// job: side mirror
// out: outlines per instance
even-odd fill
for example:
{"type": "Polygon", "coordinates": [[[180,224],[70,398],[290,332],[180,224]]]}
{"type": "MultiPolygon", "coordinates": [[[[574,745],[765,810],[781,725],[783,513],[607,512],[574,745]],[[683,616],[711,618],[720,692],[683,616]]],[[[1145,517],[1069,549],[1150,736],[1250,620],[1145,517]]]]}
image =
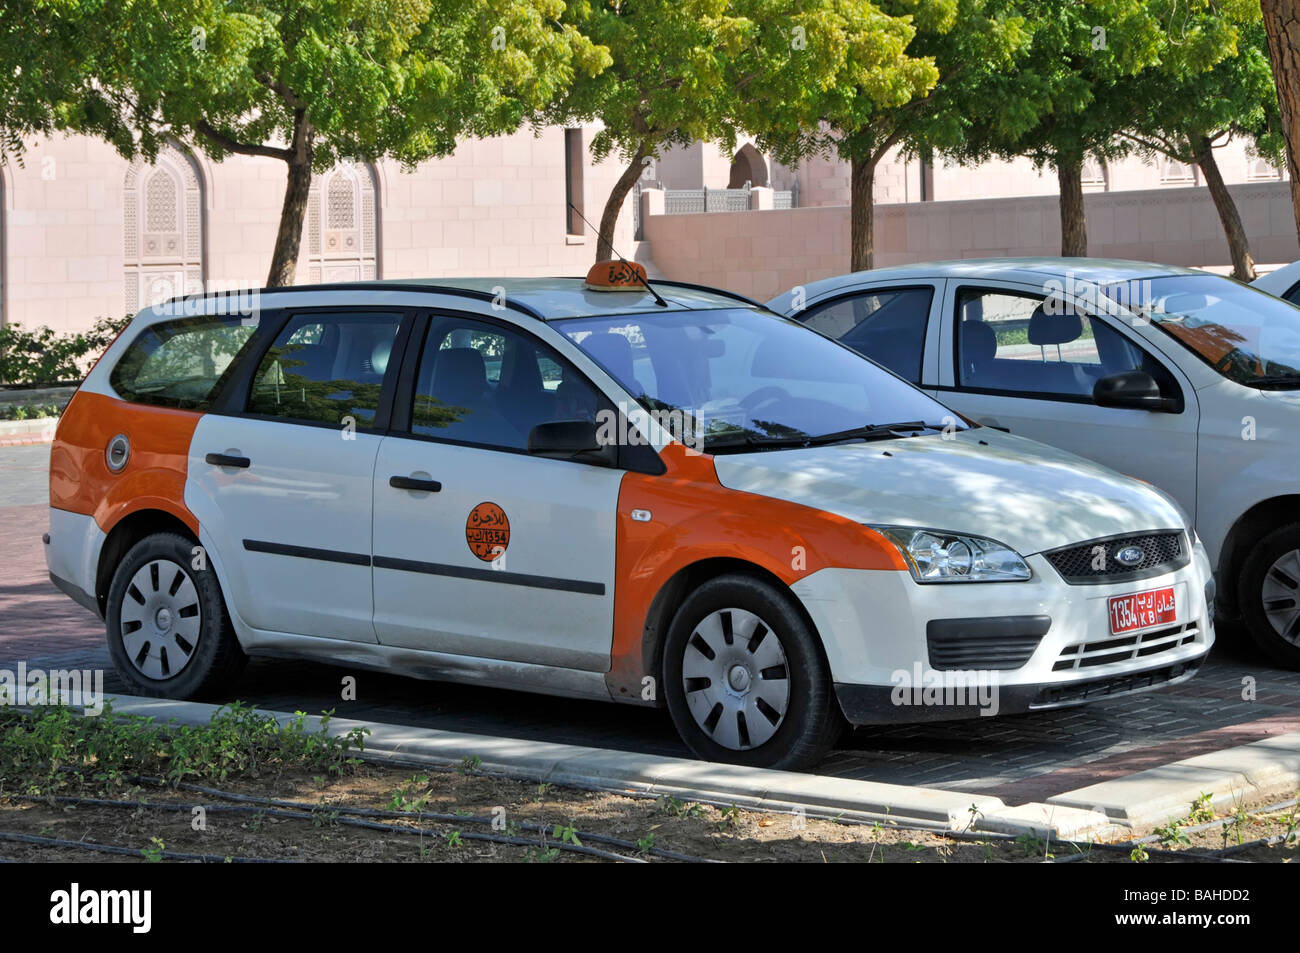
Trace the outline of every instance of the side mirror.
{"type": "Polygon", "coordinates": [[[617,449],[614,445],[602,446],[598,438],[597,426],[594,422],[582,420],[544,422],[533,427],[528,436],[528,451],[534,455],[558,459],[584,458],[592,462],[612,463],[617,449]]]}
{"type": "Polygon", "coordinates": [[[1144,371],[1134,370],[1120,373],[1099,379],[1094,386],[1093,397],[1097,406],[1144,410],[1156,412],[1173,411],[1172,403],[1163,396],[1156,380],[1144,371]]]}

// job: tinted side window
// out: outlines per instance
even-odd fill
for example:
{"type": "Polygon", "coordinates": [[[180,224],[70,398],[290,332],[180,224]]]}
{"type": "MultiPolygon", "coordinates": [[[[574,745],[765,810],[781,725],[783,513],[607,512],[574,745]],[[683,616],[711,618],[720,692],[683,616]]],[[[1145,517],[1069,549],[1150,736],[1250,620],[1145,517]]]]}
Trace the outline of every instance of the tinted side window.
{"type": "Polygon", "coordinates": [[[373,424],[394,341],[401,319],[400,314],[317,314],[295,315],[284,328],[257,368],[247,407],[248,412],[303,421],[343,425],[350,416],[359,428],[373,424]]]}
{"type": "Polygon", "coordinates": [[[128,401],[186,409],[204,410],[210,406],[223,376],[239,352],[253,335],[258,323],[257,317],[232,316],[203,316],[165,321],[147,328],[136,337],[111,372],[109,380],[114,390],[128,401]]]}
{"type": "Polygon", "coordinates": [[[420,359],[410,427],[417,434],[502,449],[525,450],[530,430],[539,423],[562,420],[596,420],[597,411],[607,402],[581,374],[549,347],[525,335],[507,329],[458,318],[435,318],[429,329],[420,359]]]}
{"type": "Polygon", "coordinates": [[[840,299],[813,310],[803,321],[816,330],[842,342],[913,383],[920,383],[926,329],[932,301],[932,288],[913,288],[893,290],[878,290],[840,299]]]}
{"type": "Polygon", "coordinates": [[[1091,399],[1095,383],[1103,377],[1129,370],[1145,370],[1160,379],[1164,371],[1141,350],[1104,322],[1097,320],[1070,304],[1053,299],[1007,291],[964,290],[958,295],[957,360],[959,385],[970,388],[1017,392],[1041,396],[1091,399]]]}

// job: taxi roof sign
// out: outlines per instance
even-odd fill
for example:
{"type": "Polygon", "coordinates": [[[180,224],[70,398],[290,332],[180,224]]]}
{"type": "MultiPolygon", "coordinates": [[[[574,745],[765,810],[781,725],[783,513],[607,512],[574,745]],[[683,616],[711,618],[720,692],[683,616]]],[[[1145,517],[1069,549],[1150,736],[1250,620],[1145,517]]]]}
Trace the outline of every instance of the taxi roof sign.
{"type": "Polygon", "coordinates": [[[599,261],[588,271],[585,281],[586,288],[595,291],[639,291],[648,287],[646,269],[641,264],[624,260],[599,261]]]}

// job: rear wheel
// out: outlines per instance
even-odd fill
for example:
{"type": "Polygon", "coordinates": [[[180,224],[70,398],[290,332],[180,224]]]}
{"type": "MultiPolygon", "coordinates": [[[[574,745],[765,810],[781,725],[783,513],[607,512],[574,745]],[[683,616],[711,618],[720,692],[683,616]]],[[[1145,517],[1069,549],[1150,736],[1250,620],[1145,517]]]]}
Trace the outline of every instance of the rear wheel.
{"type": "Polygon", "coordinates": [[[197,570],[192,567],[193,542],[174,533],[160,533],[145,538],[132,547],[117,567],[109,590],[107,610],[108,647],[116,669],[134,694],[175,698],[209,697],[221,693],[238,675],[247,659],[234,634],[218,584],[211,567],[197,570]]]}
{"type": "Polygon", "coordinates": [[[827,665],[815,633],[785,593],[763,580],[739,574],[719,577],[704,583],[686,599],[674,618],[665,643],[664,673],[666,701],[678,732],[691,750],[702,759],[794,771],[814,765],[827,754],[843,727],[827,665]]]}
{"type": "Polygon", "coordinates": [[[1239,578],[1238,598],[1247,631],[1261,650],[1278,663],[1293,669],[1300,669],[1300,523],[1289,523],[1266,535],[1252,550],[1243,565],[1239,578]]]}

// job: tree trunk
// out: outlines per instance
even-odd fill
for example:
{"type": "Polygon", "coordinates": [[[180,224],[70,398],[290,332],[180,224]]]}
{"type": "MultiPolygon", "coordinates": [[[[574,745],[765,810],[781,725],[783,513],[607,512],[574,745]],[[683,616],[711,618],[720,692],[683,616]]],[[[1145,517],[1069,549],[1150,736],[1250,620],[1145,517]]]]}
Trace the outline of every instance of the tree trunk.
{"type": "Polygon", "coordinates": [[[854,157],[850,162],[851,186],[851,200],[850,271],[868,270],[874,268],[874,179],[879,152],[876,157],[864,159],[854,157]]]}
{"type": "Polygon", "coordinates": [[[1256,277],[1255,266],[1248,239],[1235,203],[1225,184],[1214,156],[1210,138],[1201,137],[1193,142],[1194,157],[1205,177],[1208,189],[1218,212],[1227,240],[1234,268],[1234,276],[1242,282],[1252,282],[1256,277]]]}
{"type": "Polygon", "coordinates": [[[1300,10],[1294,0],[1262,0],[1261,4],[1271,63],[1279,100],[1284,135],[1286,141],[1291,194],[1298,235],[1300,235],[1300,10]]]}
{"type": "Polygon", "coordinates": [[[287,179],[282,210],[266,286],[271,288],[294,285],[305,215],[311,187],[314,133],[303,111],[295,112],[294,135],[289,150],[287,179]]]}
{"type": "Polygon", "coordinates": [[[1056,166],[1059,189],[1059,206],[1062,238],[1061,253],[1062,257],[1086,257],[1088,253],[1087,225],[1082,186],[1082,161],[1067,159],[1058,156],[1056,166]]]}
{"type": "Polygon", "coordinates": [[[627,196],[634,186],[643,169],[643,160],[649,152],[647,145],[643,143],[638,147],[629,165],[619,177],[607,198],[600,221],[595,259],[596,262],[612,260],[618,257],[613,248],[613,239],[618,219],[627,196]]]}

